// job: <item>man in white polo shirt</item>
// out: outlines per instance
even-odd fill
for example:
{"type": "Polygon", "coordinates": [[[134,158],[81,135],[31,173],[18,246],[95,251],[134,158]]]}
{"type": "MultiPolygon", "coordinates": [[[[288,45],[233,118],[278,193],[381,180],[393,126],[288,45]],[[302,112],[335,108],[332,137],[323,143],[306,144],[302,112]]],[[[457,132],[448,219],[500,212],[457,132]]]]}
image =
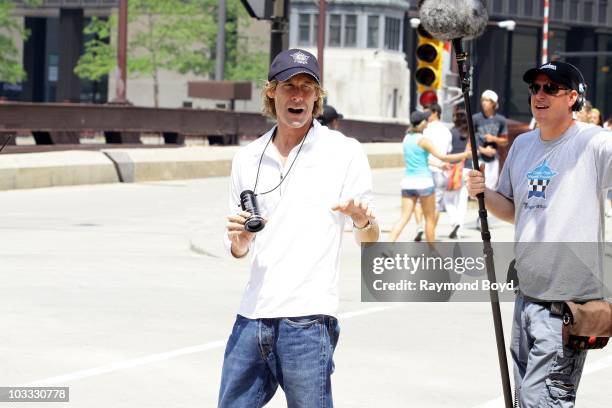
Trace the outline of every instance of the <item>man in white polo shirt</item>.
{"type": "Polygon", "coordinates": [[[276,119],[277,123],[270,131],[238,152],[233,160],[230,190],[230,211],[225,238],[226,246],[234,257],[250,256],[249,268],[251,273],[225,353],[218,407],[261,407],[271,399],[279,384],[283,389],[290,407],[333,407],[330,376],[333,370],[333,353],[338,339],[339,329],[336,318],[339,301],[338,284],[339,254],[346,216],[352,218],[356,242],[372,242],[378,240],[379,230],[372,214],[372,177],[366,155],[358,142],[319,124],[314,118],[322,112],[324,92],[321,87],[318,63],[313,55],[303,50],[293,49],[279,53],[271,65],[266,86],[263,91],[264,113],[276,119]],[[265,220],[265,227],[257,232],[248,232],[244,227],[251,214],[240,210],[240,195],[245,189],[255,192],[261,215],[265,220]]]}
{"type": "MultiPolygon", "coordinates": [[[[437,151],[443,154],[448,154],[452,149],[452,135],[449,128],[441,120],[442,113],[441,106],[437,103],[433,103],[427,108],[431,113],[428,119],[428,123],[426,128],[423,132],[424,137],[429,139],[437,151]]],[[[430,154],[428,161],[429,163],[429,168],[432,173],[435,188],[436,210],[436,225],[441,212],[446,210],[444,206],[443,198],[447,188],[448,180],[446,175],[446,171],[449,167],[448,163],[442,161],[430,154]]]]}

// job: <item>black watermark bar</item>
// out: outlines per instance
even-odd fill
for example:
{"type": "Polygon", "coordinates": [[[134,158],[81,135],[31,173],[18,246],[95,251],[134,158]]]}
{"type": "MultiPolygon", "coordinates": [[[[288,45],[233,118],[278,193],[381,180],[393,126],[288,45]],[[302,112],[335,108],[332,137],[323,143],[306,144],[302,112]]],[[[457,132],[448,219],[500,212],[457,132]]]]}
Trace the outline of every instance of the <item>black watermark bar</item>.
{"type": "Polygon", "coordinates": [[[365,302],[490,302],[489,290],[498,291],[500,301],[513,301],[518,290],[527,297],[543,301],[584,300],[610,298],[612,293],[612,244],[599,242],[585,243],[530,243],[496,242],[492,243],[493,254],[490,260],[484,253],[482,242],[440,242],[432,245],[423,242],[379,243],[362,244],[361,261],[361,300],[365,302]],[[495,270],[496,280],[492,283],[487,277],[487,265],[490,261],[495,270]]]}
{"type": "Polygon", "coordinates": [[[0,387],[0,402],[69,402],[69,387],[0,387]]]}

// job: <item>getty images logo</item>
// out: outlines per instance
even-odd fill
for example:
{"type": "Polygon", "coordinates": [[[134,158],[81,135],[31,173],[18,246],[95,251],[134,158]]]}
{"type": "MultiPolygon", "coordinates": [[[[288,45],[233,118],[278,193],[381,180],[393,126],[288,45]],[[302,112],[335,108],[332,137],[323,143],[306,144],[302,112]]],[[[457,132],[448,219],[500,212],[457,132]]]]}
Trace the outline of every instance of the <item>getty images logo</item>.
{"type": "Polygon", "coordinates": [[[546,64],[540,67],[540,69],[550,69],[555,70],[558,68],[554,65],[549,63],[547,64],[546,64]]]}

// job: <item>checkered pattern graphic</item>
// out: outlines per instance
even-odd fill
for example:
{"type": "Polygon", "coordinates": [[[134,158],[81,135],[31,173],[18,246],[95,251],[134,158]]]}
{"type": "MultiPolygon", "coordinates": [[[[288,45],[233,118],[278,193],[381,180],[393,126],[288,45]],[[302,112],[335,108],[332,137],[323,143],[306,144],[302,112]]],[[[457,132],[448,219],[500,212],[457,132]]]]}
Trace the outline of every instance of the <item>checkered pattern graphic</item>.
{"type": "Polygon", "coordinates": [[[529,179],[529,187],[528,198],[533,196],[545,198],[545,191],[550,181],[551,180],[537,179],[529,179]]]}

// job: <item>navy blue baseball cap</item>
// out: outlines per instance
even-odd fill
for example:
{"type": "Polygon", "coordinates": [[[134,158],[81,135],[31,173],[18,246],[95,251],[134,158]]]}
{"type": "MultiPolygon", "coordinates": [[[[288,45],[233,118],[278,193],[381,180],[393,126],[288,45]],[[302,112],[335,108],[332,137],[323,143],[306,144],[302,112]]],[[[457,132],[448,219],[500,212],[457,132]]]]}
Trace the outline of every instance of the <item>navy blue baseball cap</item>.
{"type": "Polygon", "coordinates": [[[268,78],[269,82],[270,80],[286,81],[295,75],[303,73],[312,76],[320,85],[320,71],[318,63],[314,55],[304,50],[298,49],[291,49],[279,53],[274,59],[270,67],[268,78]]]}
{"type": "Polygon", "coordinates": [[[527,70],[522,78],[526,83],[530,84],[534,81],[538,74],[543,74],[549,77],[553,81],[559,84],[564,85],[579,92],[580,94],[584,94],[586,87],[582,74],[575,66],[569,63],[558,61],[550,61],[538,67],[527,70]]]}

